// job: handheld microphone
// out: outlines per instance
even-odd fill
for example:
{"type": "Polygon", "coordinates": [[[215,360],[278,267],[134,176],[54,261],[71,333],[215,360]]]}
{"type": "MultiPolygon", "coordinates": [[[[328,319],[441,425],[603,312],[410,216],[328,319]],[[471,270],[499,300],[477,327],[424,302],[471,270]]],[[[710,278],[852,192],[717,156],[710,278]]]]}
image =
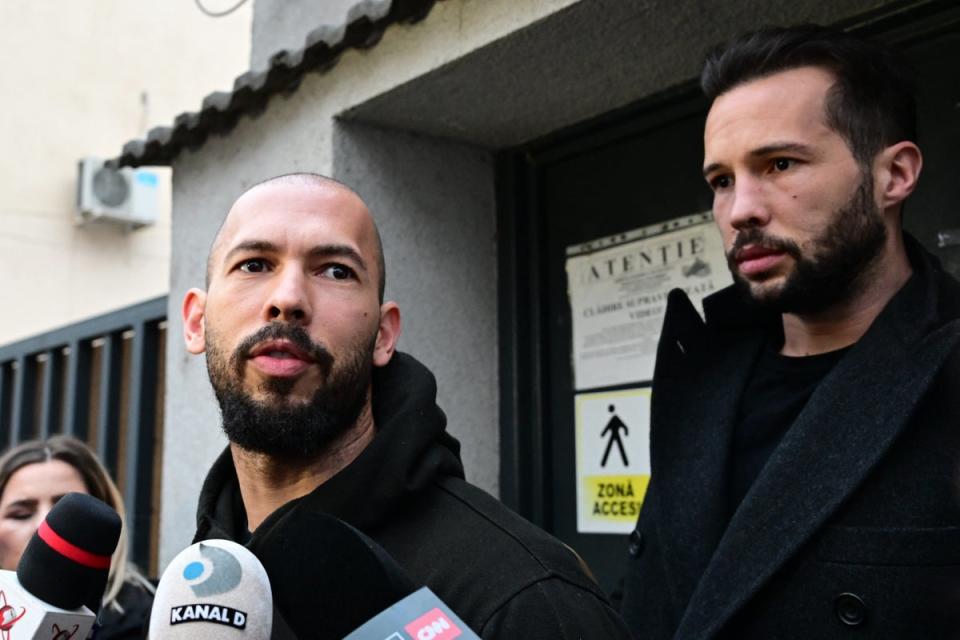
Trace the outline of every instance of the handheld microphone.
{"type": "Polygon", "coordinates": [[[427,587],[422,588],[399,601],[367,622],[344,638],[344,640],[452,640],[456,638],[463,640],[481,640],[478,636],[441,600],[427,587]]]}
{"type": "Polygon", "coordinates": [[[96,618],[109,572],[112,554],[118,543],[122,525],[119,515],[106,504],[86,494],[69,493],[56,503],[26,546],[16,571],[0,571],[0,633],[5,640],[9,637],[65,640],[86,638],[96,618]]]}
{"type": "Polygon", "coordinates": [[[266,640],[270,638],[273,624],[273,605],[270,582],[264,568],[254,555],[244,547],[231,541],[215,539],[194,544],[178,554],[165,570],[157,587],[150,618],[148,638],[152,640],[168,640],[200,638],[211,640],[266,640]]]}
{"type": "Polygon", "coordinates": [[[444,603],[425,587],[418,590],[413,581],[392,557],[374,541],[350,525],[334,517],[315,511],[295,509],[284,515],[271,536],[270,543],[254,549],[268,573],[278,611],[297,637],[318,640],[424,640],[480,640],[444,603]]]}

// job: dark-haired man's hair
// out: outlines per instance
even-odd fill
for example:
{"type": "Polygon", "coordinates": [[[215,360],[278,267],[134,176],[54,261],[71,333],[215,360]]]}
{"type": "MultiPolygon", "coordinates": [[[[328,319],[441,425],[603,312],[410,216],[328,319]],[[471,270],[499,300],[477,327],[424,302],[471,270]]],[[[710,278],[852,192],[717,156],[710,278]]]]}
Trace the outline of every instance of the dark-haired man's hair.
{"type": "Polygon", "coordinates": [[[829,71],[837,78],[826,99],[826,124],[843,137],[854,156],[862,166],[870,166],[874,158],[883,148],[904,140],[916,141],[916,110],[913,75],[905,59],[894,49],[832,29],[816,25],[802,25],[786,28],[772,27],[745,34],[729,44],[719,47],[708,54],[701,76],[701,86],[706,97],[711,100],[744,83],[784,71],[809,66],[819,67],[829,71]]]}

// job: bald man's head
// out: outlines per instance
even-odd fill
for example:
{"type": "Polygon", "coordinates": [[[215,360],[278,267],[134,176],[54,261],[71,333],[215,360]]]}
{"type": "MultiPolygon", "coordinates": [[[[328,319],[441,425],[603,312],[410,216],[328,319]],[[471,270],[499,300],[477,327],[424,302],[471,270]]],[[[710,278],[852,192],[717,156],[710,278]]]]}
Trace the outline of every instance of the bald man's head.
{"type": "Polygon", "coordinates": [[[276,177],[250,188],[233,204],[211,248],[207,290],[191,289],[185,294],[182,310],[185,343],[192,354],[205,353],[208,372],[220,406],[224,430],[233,446],[287,460],[295,458],[306,460],[321,456],[354,429],[366,430],[370,411],[373,369],[390,363],[401,330],[398,304],[383,301],[383,259],[379,236],[367,207],[354,191],[331,179],[311,174],[299,174],[276,177]]]}
{"type": "Polygon", "coordinates": [[[211,245],[208,255],[206,274],[206,288],[209,289],[213,273],[215,260],[222,250],[224,234],[231,213],[239,201],[252,192],[261,188],[284,185],[314,187],[321,189],[332,189],[341,190],[349,194],[364,204],[373,232],[375,259],[377,270],[379,301],[383,303],[385,290],[385,262],[381,237],[375,221],[358,194],[348,186],[332,178],[319,174],[304,172],[298,172],[273,177],[262,181],[249,188],[239,196],[225,217],[218,230],[211,245]]]}

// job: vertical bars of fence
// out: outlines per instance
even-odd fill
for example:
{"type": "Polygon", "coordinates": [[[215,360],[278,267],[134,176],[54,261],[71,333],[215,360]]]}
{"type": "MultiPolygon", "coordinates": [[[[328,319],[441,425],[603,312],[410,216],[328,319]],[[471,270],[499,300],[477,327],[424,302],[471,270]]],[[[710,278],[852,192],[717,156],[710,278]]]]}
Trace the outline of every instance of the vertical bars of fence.
{"type": "Polygon", "coordinates": [[[118,484],[124,499],[129,534],[131,559],[151,575],[155,575],[159,504],[160,452],[162,448],[164,355],[167,297],[163,296],[18,342],[0,347],[0,449],[4,450],[18,443],[55,434],[70,434],[90,444],[118,484]]]}

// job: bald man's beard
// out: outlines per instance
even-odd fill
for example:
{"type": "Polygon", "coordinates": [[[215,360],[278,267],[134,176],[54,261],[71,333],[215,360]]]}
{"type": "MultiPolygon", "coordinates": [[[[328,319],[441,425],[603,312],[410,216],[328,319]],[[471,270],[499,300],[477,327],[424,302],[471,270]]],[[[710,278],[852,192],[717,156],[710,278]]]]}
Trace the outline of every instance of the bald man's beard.
{"type": "Polygon", "coordinates": [[[376,337],[350,352],[339,362],[321,345],[313,342],[302,328],[275,324],[269,325],[246,339],[229,355],[220,349],[217,333],[206,330],[208,374],[221,409],[222,427],[229,441],[243,449],[285,459],[311,459],[321,455],[356,423],[367,401],[372,375],[372,358],[376,337]],[[320,368],[325,381],[307,402],[293,401],[288,397],[296,384],[296,379],[267,379],[257,390],[265,399],[256,399],[242,386],[243,378],[250,352],[260,343],[273,339],[288,339],[300,349],[309,354],[320,368]]]}

